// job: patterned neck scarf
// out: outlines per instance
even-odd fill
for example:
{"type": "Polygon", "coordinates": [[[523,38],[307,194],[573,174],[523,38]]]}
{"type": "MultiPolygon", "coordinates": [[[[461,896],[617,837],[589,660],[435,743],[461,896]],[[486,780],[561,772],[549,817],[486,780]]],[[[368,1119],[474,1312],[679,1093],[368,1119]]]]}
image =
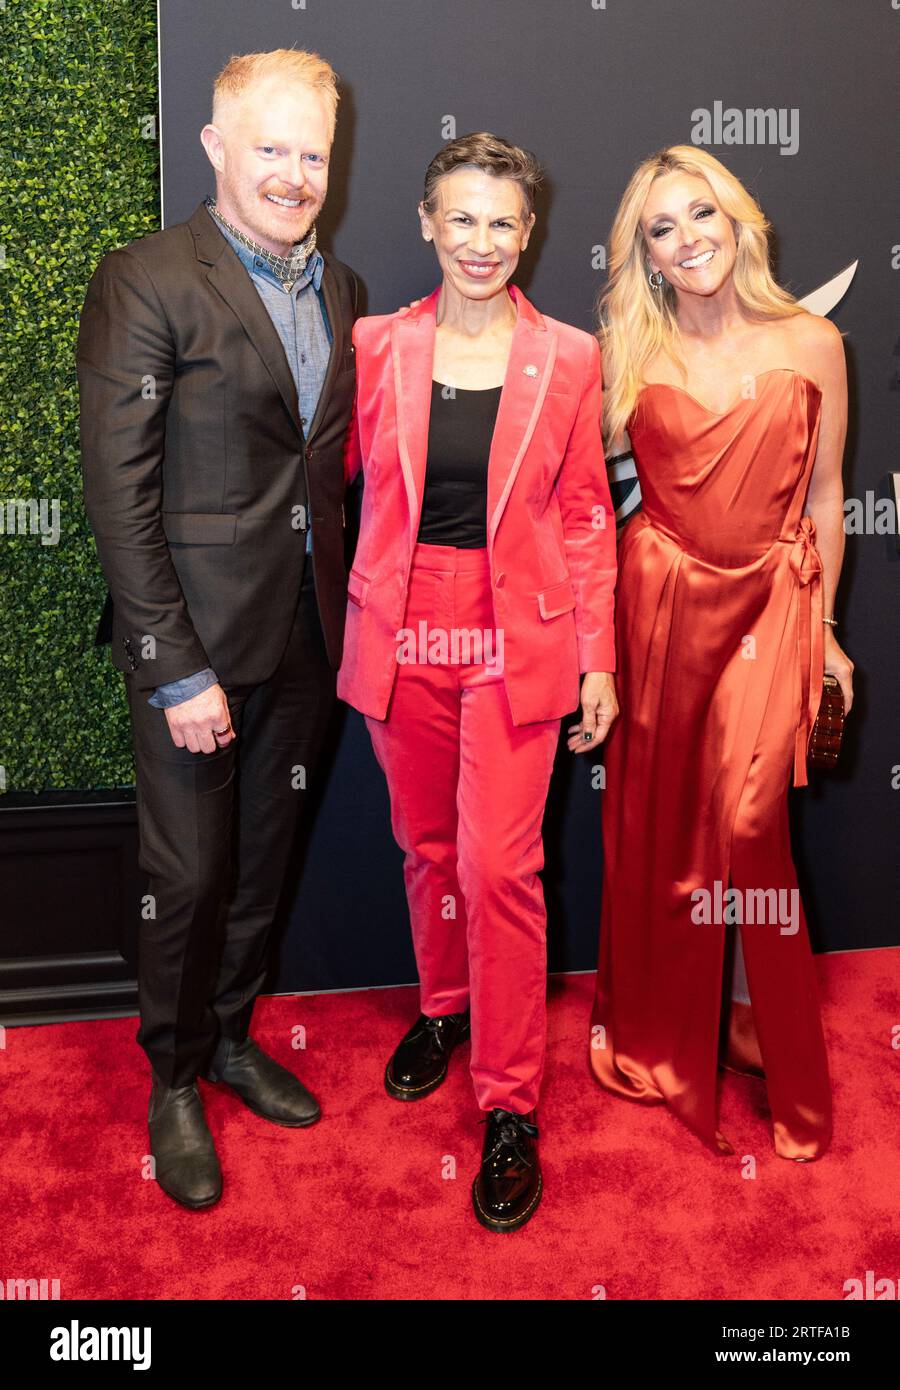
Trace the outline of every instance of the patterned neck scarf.
{"type": "Polygon", "coordinates": [[[289,293],[305,269],[308,261],[316,250],[316,227],[312,227],[304,240],[292,246],[291,254],[288,258],[277,255],[250,238],[226,220],[218,210],[214,198],[206,196],[205,204],[214,217],[244,246],[264,261],[281,283],[285,291],[289,293]]]}

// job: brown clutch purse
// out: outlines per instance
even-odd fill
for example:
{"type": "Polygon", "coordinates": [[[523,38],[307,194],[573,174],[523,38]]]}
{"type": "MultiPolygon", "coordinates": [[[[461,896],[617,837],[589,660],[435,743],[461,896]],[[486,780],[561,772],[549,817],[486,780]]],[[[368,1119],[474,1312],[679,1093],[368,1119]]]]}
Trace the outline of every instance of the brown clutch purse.
{"type": "Polygon", "coordinates": [[[822,698],[808,744],[807,759],[810,765],[820,768],[830,769],[835,767],[840,752],[844,722],[844,701],[840,685],[835,677],[825,674],[823,682],[822,698]]]}

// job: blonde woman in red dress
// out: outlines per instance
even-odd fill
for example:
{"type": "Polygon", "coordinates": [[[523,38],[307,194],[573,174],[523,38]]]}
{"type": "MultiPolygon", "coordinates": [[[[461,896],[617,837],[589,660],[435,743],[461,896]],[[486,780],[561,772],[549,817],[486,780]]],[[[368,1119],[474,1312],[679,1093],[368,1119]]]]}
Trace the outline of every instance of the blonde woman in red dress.
{"type": "Polygon", "coordinates": [[[605,434],[614,449],[628,427],[644,508],[626,525],[619,551],[616,638],[620,715],[607,740],[601,942],[589,1057],[597,1081],[620,1096],[667,1105],[716,1151],[734,1152],[717,1125],[718,1066],[765,1076],[777,1154],[802,1161],[819,1158],[831,1139],[831,1093],[814,966],[789,843],[787,787],[806,785],[806,744],[821,693],[823,670],[838,677],[848,711],[852,701],[852,665],[836,639],[835,596],[843,553],[842,456],[846,432],[847,388],[842,336],[830,322],[804,310],[773,280],[768,263],[768,222],[750,194],[716,158],[694,147],[675,146],[642,162],[630,180],[611,230],[609,282],[601,303],[605,434]]]}

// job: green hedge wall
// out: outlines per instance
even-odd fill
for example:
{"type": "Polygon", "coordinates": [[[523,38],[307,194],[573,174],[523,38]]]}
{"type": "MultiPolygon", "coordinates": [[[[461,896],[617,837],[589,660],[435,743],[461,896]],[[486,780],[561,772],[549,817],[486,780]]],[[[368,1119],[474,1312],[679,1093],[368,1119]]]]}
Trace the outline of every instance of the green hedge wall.
{"type": "Polygon", "coordinates": [[[160,226],[155,5],[152,0],[0,0],[3,47],[0,112],[5,123],[0,170],[0,292],[3,308],[0,368],[0,745],[0,788],[8,793],[131,786],[134,778],[122,676],[111,666],[108,647],[94,648],[93,635],[106,591],[82,504],[78,442],[78,401],[74,357],[79,315],[88,279],[106,251],[156,230],[160,226]],[[44,545],[33,515],[7,506],[16,499],[44,500],[46,521],[52,522],[54,498],[59,506],[59,543],[44,545]]]}

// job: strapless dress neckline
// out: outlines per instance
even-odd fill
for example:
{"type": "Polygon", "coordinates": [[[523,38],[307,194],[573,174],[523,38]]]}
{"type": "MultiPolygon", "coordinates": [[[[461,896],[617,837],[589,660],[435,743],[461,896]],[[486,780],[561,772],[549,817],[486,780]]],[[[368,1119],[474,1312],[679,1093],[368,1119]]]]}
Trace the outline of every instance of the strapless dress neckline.
{"type": "MultiPolygon", "coordinates": [[[[716,411],[707,406],[691,393],[676,384],[658,381],[658,382],[644,382],[639,389],[639,395],[652,388],[661,388],[674,391],[684,396],[714,418],[724,419],[731,414],[744,402],[755,400],[755,396],[742,396],[723,412],[716,411]]],[[[817,383],[800,371],[789,367],[775,367],[756,374],[753,379],[755,384],[762,379],[778,373],[789,373],[798,377],[812,387],[821,396],[822,392],[817,383]]]]}

